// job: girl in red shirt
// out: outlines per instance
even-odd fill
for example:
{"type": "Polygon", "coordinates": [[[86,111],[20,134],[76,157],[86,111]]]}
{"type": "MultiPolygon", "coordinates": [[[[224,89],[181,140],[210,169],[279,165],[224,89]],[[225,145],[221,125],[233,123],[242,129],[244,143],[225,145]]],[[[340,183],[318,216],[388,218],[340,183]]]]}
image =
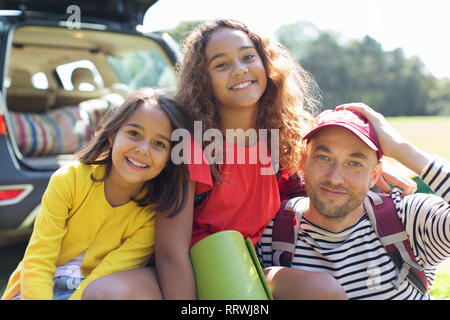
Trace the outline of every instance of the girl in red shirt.
{"type": "MultiPolygon", "coordinates": [[[[229,20],[220,20],[200,25],[185,40],[184,59],[180,70],[181,82],[177,98],[196,121],[201,120],[202,135],[210,129],[218,129],[222,132],[224,156],[210,166],[189,164],[191,179],[196,181],[195,195],[206,199],[194,209],[191,246],[208,235],[223,230],[236,230],[241,232],[245,238],[250,237],[255,245],[264,229],[279,209],[280,201],[275,169],[269,175],[260,173],[273,167],[296,168],[301,158],[301,146],[298,142],[312,116],[304,107],[316,108],[311,89],[316,87],[314,81],[294,60],[286,50],[252,32],[242,23],[229,20]],[[243,160],[230,159],[229,153],[243,153],[243,160]],[[267,139],[259,139],[259,129],[265,129],[267,139]],[[273,140],[271,129],[277,129],[279,137],[273,140]],[[252,154],[257,156],[253,164],[249,159],[252,154]],[[260,161],[272,156],[274,161],[260,161]],[[256,133],[253,137],[248,133],[252,131],[256,133]],[[277,147],[275,154],[269,152],[277,147]],[[212,174],[199,174],[204,172],[212,174]]],[[[203,139],[202,147],[205,151],[210,142],[203,139]]]]}

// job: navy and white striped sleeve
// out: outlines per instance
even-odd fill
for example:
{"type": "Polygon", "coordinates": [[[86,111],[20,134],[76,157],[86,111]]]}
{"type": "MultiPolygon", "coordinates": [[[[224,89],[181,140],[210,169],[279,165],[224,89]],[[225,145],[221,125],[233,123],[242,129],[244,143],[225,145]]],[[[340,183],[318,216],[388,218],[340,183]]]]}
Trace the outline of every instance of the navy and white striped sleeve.
{"type": "Polygon", "coordinates": [[[420,176],[423,181],[438,195],[442,197],[447,203],[450,203],[450,162],[441,158],[437,157],[426,165],[422,171],[420,176]]]}
{"type": "Polygon", "coordinates": [[[421,174],[420,177],[436,194],[422,194],[418,193],[401,198],[399,192],[393,192],[393,197],[395,201],[398,212],[404,224],[410,240],[412,248],[419,264],[427,268],[433,268],[442,261],[450,257],[450,168],[450,162],[437,157],[426,165],[421,174]]]}

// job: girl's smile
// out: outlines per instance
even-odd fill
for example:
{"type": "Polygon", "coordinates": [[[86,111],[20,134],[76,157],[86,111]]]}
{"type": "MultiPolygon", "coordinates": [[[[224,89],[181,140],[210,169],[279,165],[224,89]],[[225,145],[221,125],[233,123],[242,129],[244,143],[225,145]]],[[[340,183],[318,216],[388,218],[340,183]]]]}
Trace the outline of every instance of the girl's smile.
{"type": "Polygon", "coordinates": [[[236,90],[243,89],[248,87],[254,83],[254,81],[244,81],[232,86],[230,89],[232,90],[236,90]]]}
{"type": "Polygon", "coordinates": [[[131,158],[132,157],[126,157],[126,160],[129,162],[130,166],[131,167],[136,170],[142,170],[149,167],[149,166],[136,160],[131,158]]]}

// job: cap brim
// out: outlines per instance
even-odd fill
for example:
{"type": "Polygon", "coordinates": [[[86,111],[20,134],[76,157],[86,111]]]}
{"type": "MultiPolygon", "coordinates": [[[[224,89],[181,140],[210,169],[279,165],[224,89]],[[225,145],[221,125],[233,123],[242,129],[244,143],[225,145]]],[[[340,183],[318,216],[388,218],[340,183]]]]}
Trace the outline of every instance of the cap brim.
{"type": "Polygon", "coordinates": [[[348,130],[354,134],[364,143],[371,149],[381,154],[380,149],[372,140],[359,131],[359,130],[352,126],[345,123],[342,123],[336,122],[334,123],[330,123],[322,125],[319,126],[310,131],[303,139],[309,141],[310,138],[319,131],[327,127],[334,126],[338,126],[344,128],[348,130]]]}

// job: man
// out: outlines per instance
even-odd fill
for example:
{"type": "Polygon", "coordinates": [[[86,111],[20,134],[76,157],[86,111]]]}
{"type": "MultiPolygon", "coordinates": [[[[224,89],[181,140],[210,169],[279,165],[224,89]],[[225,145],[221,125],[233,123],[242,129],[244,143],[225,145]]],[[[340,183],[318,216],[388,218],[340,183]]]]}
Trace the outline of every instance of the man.
{"type": "MultiPolygon", "coordinates": [[[[305,137],[307,147],[303,167],[305,186],[309,201],[304,208],[291,265],[292,269],[325,272],[330,274],[340,283],[349,299],[430,299],[428,293],[423,294],[409,281],[398,282],[399,272],[380,241],[366,211],[364,201],[369,189],[373,187],[381,172],[381,158],[383,154],[395,159],[419,175],[423,181],[437,194],[415,194],[401,197],[401,190],[394,188],[391,195],[398,215],[405,228],[417,263],[424,268],[429,290],[432,285],[437,264],[450,256],[450,163],[438,157],[429,155],[403,139],[387,122],[382,115],[363,104],[350,104],[326,111],[318,116],[314,127],[305,137]]],[[[270,267],[266,271],[267,280],[275,295],[281,290],[276,284],[283,283],[294,289],[295,275],[287,271],[294,271],[281,267],[272,267],[272,235],[273,221],[265,230],[257,249],[263,267],[270,267]],[[290,280],[278,281],[290,273],[290,280]]]]}

